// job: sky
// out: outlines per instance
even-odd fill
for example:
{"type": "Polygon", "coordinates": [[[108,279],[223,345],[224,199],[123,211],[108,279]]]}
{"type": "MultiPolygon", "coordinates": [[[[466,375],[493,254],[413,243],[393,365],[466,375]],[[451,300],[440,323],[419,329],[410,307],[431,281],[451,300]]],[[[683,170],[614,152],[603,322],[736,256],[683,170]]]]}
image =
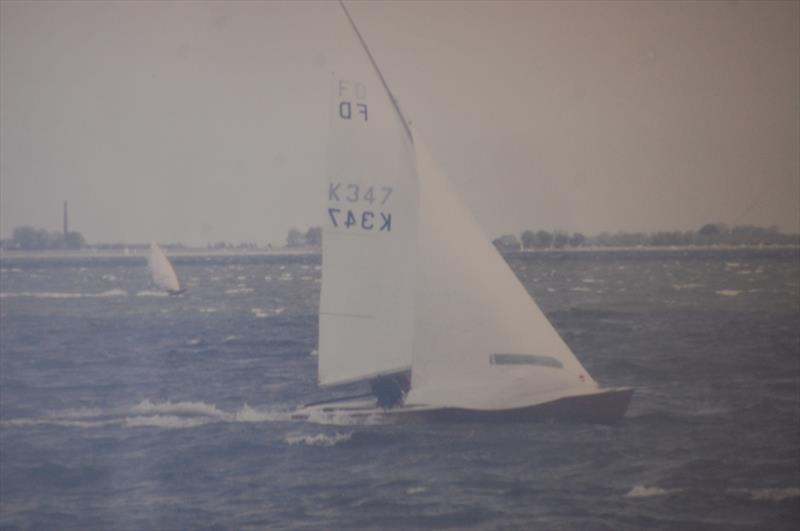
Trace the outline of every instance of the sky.
{"type": "MultiPolygon", "coordinates": [[[[778,225],[784,232],[800,232],[800,2],[448,2],[349,2],[350,11],[401,106],[488,237],[528,229],[579,231],[585,233],[698,229],[704,223],[778,225]]],[[[337,51],[331,47],[337,4],[330,2],[15,2],[3,0],[0,4],[0,237],[7,238],[20,224],[60,231],[64,199],[70,204],[70,229],[80,231],[90,243],[162,241],[200,245],[220,241],[284,244],[288,228],[323,224],[325,194],[330,70],[337,51]]]]}

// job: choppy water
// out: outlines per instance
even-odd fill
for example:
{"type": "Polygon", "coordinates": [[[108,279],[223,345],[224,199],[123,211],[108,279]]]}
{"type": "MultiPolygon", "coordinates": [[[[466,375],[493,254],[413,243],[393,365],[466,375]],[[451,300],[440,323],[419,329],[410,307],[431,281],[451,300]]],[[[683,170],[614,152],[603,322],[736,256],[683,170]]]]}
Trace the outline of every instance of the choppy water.
{"type": "Polygon", "coordinates": [[[800,521],[800,255],[795,251],[550,253],[509,257],[511,265],[594,377],[605,385],[631,385],[638,388],[626,421],[614,426],[531,424],[486,427],[480,424],[411,426],[291,421],[288,411],[300,403],[325,396],[315,386],[317,317],[320,273],[318,257],[177,257],[176,267],[189,292],[180,297],[164,297],[152,291],[143,258],[3,260],[0,272],[0,529],[541,529],[545,530],[706,529],[795,529],[800,521]]]}

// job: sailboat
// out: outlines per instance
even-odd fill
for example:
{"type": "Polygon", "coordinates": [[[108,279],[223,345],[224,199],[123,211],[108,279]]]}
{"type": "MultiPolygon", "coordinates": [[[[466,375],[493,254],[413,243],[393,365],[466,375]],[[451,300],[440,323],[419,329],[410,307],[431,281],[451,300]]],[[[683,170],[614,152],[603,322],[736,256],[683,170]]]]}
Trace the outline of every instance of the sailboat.
{"type": "Polygon", "coordinates": [[[172,295],[178,295],[183,293],[187,290],[181,288],[181,287],[174,269],[171,263],[159,245],[155,242],[151,242],[148,257],[148,264],[153,282],[161,289],[172,295]]]}
{"type": "Polygon", "coordinates": [[[339,46],[345,48],[332,82],[327,197],[323,235],[322,278],[319,325],[318,380],[323,388],[362,381],[371,383],[372,393],[309,404],[297,410],[299,419],[316,414],[378,415],[398,420],[449,421],[527,421],[545,419],[613,422],[624,416],[632,396],[633,388],[602,388],[570,350],[457,197],[420,138],[407,121],[345,5],[340,1],[339,46]]]}

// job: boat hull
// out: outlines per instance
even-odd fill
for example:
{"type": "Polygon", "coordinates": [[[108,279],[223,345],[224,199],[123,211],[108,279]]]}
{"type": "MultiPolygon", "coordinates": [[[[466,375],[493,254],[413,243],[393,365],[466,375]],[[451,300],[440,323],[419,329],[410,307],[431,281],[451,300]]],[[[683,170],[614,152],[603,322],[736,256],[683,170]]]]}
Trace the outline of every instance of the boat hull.
{"type": "Polygon", "coordinates": [[[541,404],[517,408],[493,410],[483,410],[447,407],[401,407],[384,410],[375,407],[373,400],[359,404],[343,404],[331,403],[303,408],[296,413],[294,418],[302,420],[314,417],[315,414],[345,416],[352,419],[376,418],[386,422],[411,423],[514,423],[541,422],[569,422],[609,424],[621,421],[629,406],[633,394],[634,388],[616,388],[601,390],[596,393],[566,397],[541,404]]]}
{"type": "MultiPolygon", "coordinates": [[[[409,410],[408,414],[417,417],[424,422],[447,423],[469,422],[482,423],[514,423],[551,421],[595,423],[606,424],[620,421],[624,416],[632,399],[633,388],[607,389],[599,393],[567,397],[541,404],[519,408],[495,410],[481,410],[458,408],[440,408],[417,411],[409,410]]],[[[402,414],[398,409],[398,414],[402,414]]]]}

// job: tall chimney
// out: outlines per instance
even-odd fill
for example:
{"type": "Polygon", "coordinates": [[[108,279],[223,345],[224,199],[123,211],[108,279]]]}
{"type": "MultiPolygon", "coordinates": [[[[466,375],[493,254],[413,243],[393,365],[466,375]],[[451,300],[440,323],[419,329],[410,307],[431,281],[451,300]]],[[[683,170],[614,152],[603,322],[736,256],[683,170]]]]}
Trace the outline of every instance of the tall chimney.
{"type": "Polygon", "coordinates": [[[68,231],[68,208],[66,199],[63,203],[63,233],[65,238],[67,237],[68,231]]]}

